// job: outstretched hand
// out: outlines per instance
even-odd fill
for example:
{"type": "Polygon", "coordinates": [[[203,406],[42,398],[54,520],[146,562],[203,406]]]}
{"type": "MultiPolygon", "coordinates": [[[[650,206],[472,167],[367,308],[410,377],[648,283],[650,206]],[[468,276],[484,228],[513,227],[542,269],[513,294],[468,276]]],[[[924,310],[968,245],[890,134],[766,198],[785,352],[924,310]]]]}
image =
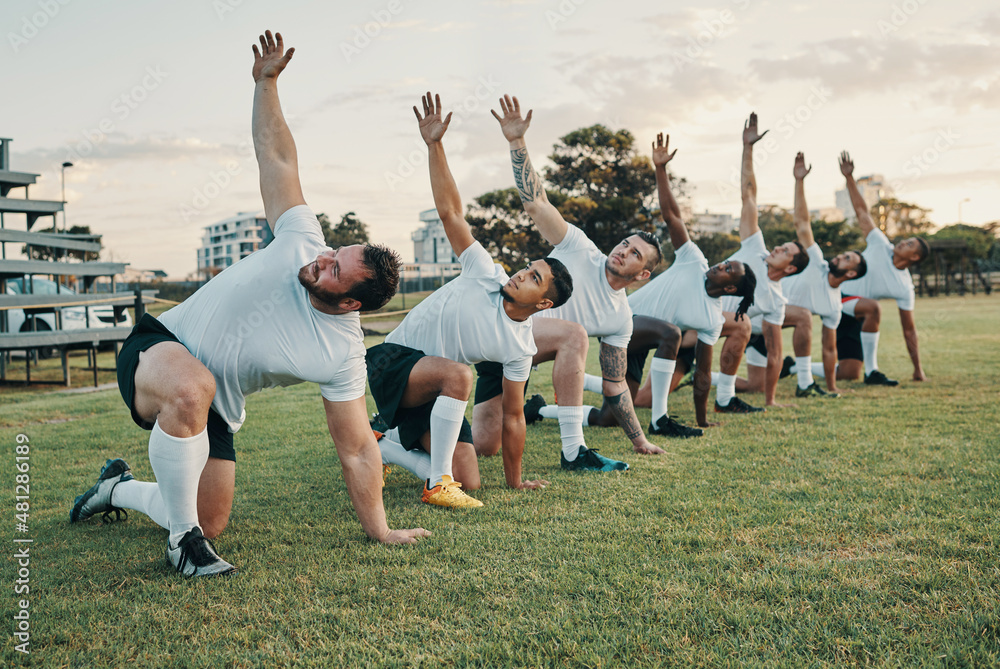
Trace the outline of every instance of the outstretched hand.
{"type": "Polygon", "coordinates": [[[839,164],[842,174],[846,177],[851,177],[854,169],[854,164],[847,151],[843,151],[840,156],[839,164]]]}
{"type": "Polygon", "coordinates": [[[657,134],[657,138],[652,147],[652,158],[654,167],[665,165],[672,160],[677,151],[676,149],[672,152],[669,151],[669,135],[664,135],[662,132],[657,134]]]}
{"type": "Polygon", "coordinates": [[[807,169],[805,162],[804,155],[801,151],[796,154],[793,170],[793,175],[796,180],[803,180],[811,171],[811,165],[809,165],[807,169]]]}
{"type": "Polygon", "coordinates": [[[423,118],[415,105],[413,110],[419,123],[420,134],[427,145],[440,141],[445,133],[451,121],[452,112],[442,121],[440,96],[435,94],[433,100],[429,91],[422,98],[424,114],[423,118]]]}
{"type": "Polygon", "coordinates": [[[275,78],[284,70],[294,53],[294,48],[289,48],[285,54],[281,33],[276,33],[272,36],[271,30],[267,30],[264,35],[259,36],[260,50],[256,44],[252,47],[255,59],[252,73],[255,81],[260,81],[267,78],[275,78]]]}
{"type": "Polygon", "coordinates": [[[418,538],[430,537],[432,533],[422,528],[416,528],[414,529],[408,529],[392,530],[380,539],[381,543],[389,545],[398,544],[412,544],[417,543],[418,538]]]}
{"type": "Polygon", "coordinates": [[[508,141],[512,141],[523,138],[524,134],[530,125],[533,110],[529,110],[524,118],[521,117],[520,107],[519,102],[516,96],[512,98],[508,94],[499,100],[503,116],[498,115],[496,111],[491,109],[491,113],[500,123],[503,134],[508,141]]]}
{"type": "Polygon", "coordinates": [[[655,455],[666,454],[666,451],[646,440],[644,443],[634,444],[633,447],[635,453],[647,455],[655,455]]]}
{"type": "Polygon", "coordinates": [[[743,132],[743,143],[746,144],[752,145],[764,137],[769,131],[765,131],[762,133],[758,133],[758,124],[756,112],[752,112],[748,120],[745,124],[743,132]]]}

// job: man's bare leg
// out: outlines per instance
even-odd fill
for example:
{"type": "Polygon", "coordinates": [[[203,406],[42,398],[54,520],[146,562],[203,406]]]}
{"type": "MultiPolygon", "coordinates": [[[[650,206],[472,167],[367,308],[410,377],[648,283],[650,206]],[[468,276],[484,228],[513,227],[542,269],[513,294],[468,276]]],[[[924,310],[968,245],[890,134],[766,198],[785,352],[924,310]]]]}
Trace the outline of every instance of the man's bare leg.
{"type": "Polygon", "coordinates": [[[580,446],[585,445],[582,428],[583,420],[583,398],[585,367],[589,339],[584,328],[577,323],[551,318],[534,318],[533,331],[537,352],[533,359],[533,364],[554,360],[552,378],[558,404],[557,414],[559,420],[563,454],[567,461],[576,460],[580,446]]]}

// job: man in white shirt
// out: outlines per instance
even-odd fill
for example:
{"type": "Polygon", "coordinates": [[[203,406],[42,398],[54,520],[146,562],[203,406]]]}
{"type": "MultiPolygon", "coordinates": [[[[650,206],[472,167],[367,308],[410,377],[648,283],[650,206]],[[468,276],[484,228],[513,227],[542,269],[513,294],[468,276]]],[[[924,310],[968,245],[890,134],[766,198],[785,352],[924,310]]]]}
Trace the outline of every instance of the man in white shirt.
{"type": "Polygon", "coordinates": [[[880,299],[895,299],[898,307],[904,339],[913,365],[913,381],[922,381],[926,379],[920,360],[917,332],[914,319],[915,293],[909,267],[922,261],[930,253],[927,243],[919,237],[910,237],[893,245],[875,223],[853,177],[854,164],[846,150],[841,156],[840,166],[856,215],[859,227],[866,240],[867,247],[863,252],[868,268],[866,276],[848,282],[842,287],[844,315],[838,329],[838,360],[837,379],[859,380],[864,373],[864,384],[896,386],[898,381],[888,378],[878,368],[877,355],[881,314],[880,299]]]}
{"type": "MultiPolygon", "coordinates": [[[[603,379],[602,389],[615,417],[638,454],[656,454],[665,452],[647,440],[635,414],[625,376],[628,343],[631,337],[632,319],[625,291],[626,286],[646,278],[661,258],[657,240],[647,233],[629,235],[607,257],[575,226],[569,225],[547,198],[541,180],[532,167],[523,136],[530,125],[532,111],[522,118],[517,98],[506,96],[500,102],[503,117],[493,111],[509,144],[516,185],[525,209],[545,239],[555,247],[550,256],[564,262],[573,278],[573,297],[563,306],[539,314],[532,328],[538,351],[532,361],[536,364],[554,359],[553,384],[559,404],[557,411],[562,441],[561,467],[575,471],[608,471],[629,469],[626,463],[609,459],[585,446],[582,427],[586,418],[583,407],[584,372],[589,335],[601,338],[600,361],[603,379]]],[[[496,420],[498,400],[477,390],[477,413],[490,417],[483,425],[496,420]]],[[[476,433],[477,449],[482,454],[496,447],[486,441],[482,443],[476,433]]],[[[480,383],[489,383],[484,374],[480,368],[480,383]]]]}
{"type": "MultiPolygon", "coordinates": [[[[710,387],[713,347],[721,336],[728,336],[736,343],[736,358],[724,356],[721,362],[723,372],[735,376],[742,352],[750,338],[750,322],[743,317],[753,303],[757,279],[752,270],[737,260],[727,260],[710,268],[701,250],[691,240],[681,217],[680,209],[671,191],[666,165],[677,153],[669,151],[669,137],[659,133],[653,148],[653,160],[662,215],[675,249],[675,260],[669,269],[632,294],[628,300],[635,314],[659,319],[673,324],[683,331],[690,330],[697,332],[694,398],[697,423],[701,427],[713,426],[707,420],[707,400],[710,387]],[[724,315],[721,297],[736,296],[740,298],[735,314],[724,315]]],[[[745,404],[734,394],[726,404],[715,403],[715,411],[723,413],[746,413],[759,410],[745,404]]],[[[664,381],[669,384],[669,375],[664,381]]]]}
{"type": "Polygon", "coordinates": [[[796,397],[839,397],[839,390],[836,385],[837,347],[837,330],[842,314],[841,286],[844,282],[864,276],[867,270],[865,259],[856,251],[843,252],[829,261],[825,260],[819,247],[815,242],[804,192],[804,180],[811,170],[805,167],[804,157],[798,153],[794,170],[795,186],[793,217],[798,238],[805,247],[810,259],[808,266],[800,273],[783,281],[783,290],[788,302],[787,312],[794,307],[804,309],[813,314],[820,316],[822,324],[822,363],[811,363],[811,329],[807,336],[800,337],[798,326],[793,341],[796,359],[790,370],[797,375],[796,397]],[[822,390],[814,379],[814,375],[826,379],[827,391],[822,390]]]}
{"type": "MultiPolygon", "coordinates": [[[[751,323],[751,340],[746,348],[748,377],[746,381],[736,378],[728,392],[764,392],[766,406],[779,406],[775,400],[775,393],[783,363],[781,330],[785,325],[786,299],[782,293],[781,280],[801,272],[808,264],[808,256],[801,241],[790,242],[776,247],[768,253],[758,222],[757,189],[753,166],[753,145],[768,132],[758,133],[756,113],[752,113],[743,130],[743,152],[741,166],[741,183],[742,205],[740,224],[741,248],[728,259],[741,261],[752,268],[758,278],[753,305],[747,313],[751,323]]],[[[724,312],[734,312],[738,305],[738,297],[727,296],[722,298],[724,312]]],[[[729,378],[713,372],[713,384],[725,382],[731,382],[729,378]]],[[[727,355],[727,347],[723,346],[723,355],[727,355]]]]}
{"type": "Polygon", "coordinates": [[[350,498],[367,535],[384,543],[411,543],[429,534],[425,529],[389,530],[382,505],[379,450],[368,424],[364,392],[364,347],[358,311],[380,308],[396,291],[400,258],[391,250],[375,245],[326,248],[318,221],[305,204],[299,182],[295,144],[280,109],[275,80],[293,56],[293,48],[284,53],[282,37],[267,31],[254,51],[253,133],[266,218],[276,234],[271,244],[221,273],[186,301],[157,319],[144,315],[122,347],[118,370],[120,390],[136,424],[152,432],[148,452],[157,483],[135,481],[125,460],[109,460],[92,488],[76,499],[70,515],[71,523],[132,508],[143,512],[168,531],[167,559],[184,576],[211,576],[235,573],[237,569],[216,554],[209,541],[227,525],[236,486],[233,435],[244,421],[245,396],[265,388],[311,381],[321,385],[328,426],[340,457],[350,498]]]}
{"type": "Polygon", "coordinates": [[[501,365],[502,427],[494,437],[502,443],[505,476],[509,487],[521,489],[543,488],[548,481],[521,481],[521,460],[525,444],[524,391],[536,349],[532,335],[532,314],[564,303],[572,293],[572,279],[563,264],[552,258],[534,261],[510,278],[474,238],[465,217],[460,195],[447,162],[442,142],[452,114],[442,120],[440,98],[429,93],[422,99],[423,115],[414,107],[422,137],[428,148],[430,178],[435,206],[453,250],[462,265],[461,276],[444,285],[410,311],[397,328],[367,354],[369,383],[381,417],[391,430],[379,441],[385,463],[401,465],[426,482],[421,500],[429,504],[457,508],[481,507],[482,503],[460,490],[480,488],[480,478],[472,431],[464,416],[473,381],[469,364],[492,362],[501,365]]]}

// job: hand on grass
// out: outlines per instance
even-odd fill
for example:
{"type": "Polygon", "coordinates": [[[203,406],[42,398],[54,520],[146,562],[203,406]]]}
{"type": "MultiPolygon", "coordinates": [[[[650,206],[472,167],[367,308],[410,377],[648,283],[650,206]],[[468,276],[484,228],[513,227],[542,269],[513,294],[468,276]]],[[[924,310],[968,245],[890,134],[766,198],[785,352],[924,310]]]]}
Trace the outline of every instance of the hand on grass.
{"type": "Polygon", "coordinates": [[[546,480],[530,480],[524,481],[519,484],[518,489],[525,490],[543,489],[551,483],[546,480]]]}
{"type": "Polygon", "coordinates": [[[666,451],[646,440],[643,442],[632,445],[635,453],[647,455],[655,455],[666,454],[666,451]]]}
{"type": "Polygon", "coordinates": [[[416,528],[414,529],[390,530],[380,541],[385,544],[389,545],[398,544],[416,544],[419,538],[431,537],[432,533],[422,528],[416,528]]]}

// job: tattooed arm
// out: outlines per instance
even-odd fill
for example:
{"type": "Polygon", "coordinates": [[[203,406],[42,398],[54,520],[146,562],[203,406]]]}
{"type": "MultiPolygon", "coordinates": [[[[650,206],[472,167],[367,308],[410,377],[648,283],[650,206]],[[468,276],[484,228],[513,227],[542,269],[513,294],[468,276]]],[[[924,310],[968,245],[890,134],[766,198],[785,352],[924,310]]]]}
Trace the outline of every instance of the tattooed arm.
{"type": "Polygon", "coordinates": [[[524,134],[529,126],[532,114],[531,109],[522,119],[519,103],[516,97],[505,96],[500,102],[503,117],[491,110],[494,116],[500,123],[503,134],[510,144],[511,159],[516,185],[526,213],[530,216],[541,234],[549,244],[556,245],[563,240],[569,226],[556,208],[548,201],[542,181],[531,164],[524,139],[524,134]]]}
{"type": "Polygon", "coordinates": [[[627,349],[602,343],[599,356],[603,379],[603,393],[616,419],[633,445],[634,452],[645,454],[661,454],[665,452],[647,440],[635,414],[630,391],[625,380],[627,361],[627,349]]]}

